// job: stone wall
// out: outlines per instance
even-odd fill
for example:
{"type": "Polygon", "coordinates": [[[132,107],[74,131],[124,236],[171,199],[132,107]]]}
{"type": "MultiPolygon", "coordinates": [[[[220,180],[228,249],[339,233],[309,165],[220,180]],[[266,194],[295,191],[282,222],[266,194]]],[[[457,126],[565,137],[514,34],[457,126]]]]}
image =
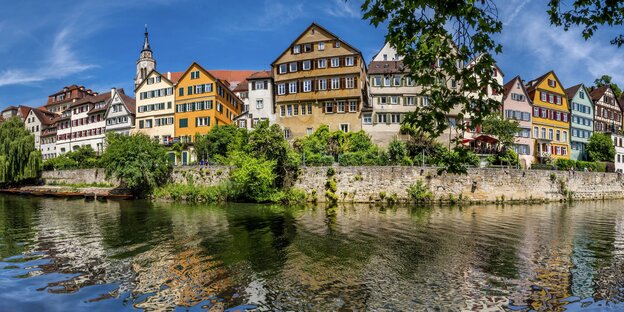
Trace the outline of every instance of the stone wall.
{"type": "MultiPolygon", "coordinates": [[[[402,166],[398,167],[386,166],[382,167],[334,167],[337,189],[336,193],[341,201],[368,202],[380,200],[380,197],[391,197],[395,194],[400,199],[409,199],[407,188],[421,180],[433,194],[436,200],[447,200],[451,197],[472,201],[492,202],[497,201],[554,201],[568,199],[568,192],[573,199],[601,199],[624,198],[624,176],[616,173],[592,173],[576,172],[572,174],[565,171],[486,169],[470,169],[467,175],[442,174],[438,176],[435,168],[426,168],[402,166]]],[[[199,185],[215,185],[229,179],[230,168],[225,166],[186,166],[173,168],[172,181],[176,183],[186,183],[191,180],[199,185]]],[[[106,180],[103,169],[86,169],[82,170],[43,171],[43,178],[47,184],[60,183],[74,184],[83,183],[110,183],[117,186],[117,181],[106,180]]],[[[325,185],[328,180],[328,167],[305,167],[293,187],[305,190],[311,197],[315,196],[319,202],[325,201],[325,185]]]]}
{"type": "MultiPolygon", "coordinates": [[[[341,201],[367,202],[379,200],[383,197],[391,197],[394,193],[400,199],[408,199],[408,187],[420,180],[428,187],[436,200],[448,200],[451,196],[465,200],[490,202],[501,201],[535,201],[544,200],[549,201],[566,199],[568,193],[574,199],[624,198],[624,177],[616,173],[593,173],[575,172],[573,175],[565,171],[482,169],[469,170],[468,175],[460,175],[448,174],[438,175],[435,168],[405,167],[334,167],[337,187],[336,193],[341,201]]],[[[310,195],[316,194],[317,201],[325,201],[325,185],[328,179],[328,167],[309,167],[304,169],[295,186],[306,191],[310,195]]]]}
{"type": "Polygon", "coordinates": [[[88,169],[66,170],[44,171],[42,173],[42,178],[45,184],[49,185],[58,184],[83,184],[106,183],[116,186],[120,185],[117,179],[106,179],[104,169],[98,168],[96,169],[88,169]]]}

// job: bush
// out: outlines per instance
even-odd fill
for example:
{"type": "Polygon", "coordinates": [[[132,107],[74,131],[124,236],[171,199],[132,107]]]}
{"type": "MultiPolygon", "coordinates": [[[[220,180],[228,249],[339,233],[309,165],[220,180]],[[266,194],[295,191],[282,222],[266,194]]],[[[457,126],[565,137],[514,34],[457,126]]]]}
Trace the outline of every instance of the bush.
{"type": "Polygon", "coordinates": [[[390,143],[388,147],[388,159],[390,164],[394,165],[401,164],[408,155],[408,151],[405,143],[397,138],[394,138],[390,143]]]}
{"type": "Polygon", "coordinates": [[[474,153],[470,151],[460,147],[453,150],[452,151],[448,151],[442,155],[438,164],[442,168],[440,168],[438,173],[445,171],[449,173],[462,174],[467,174],[467,170],[468,166],[472,166],[477,167],[480,161],[478,156],[474,153]]]}
{"type": "Polygon", "coordinates": [[[413,184],[408,188],[407,192],[409,196],[413,201],[418,202],[425,202],[429,201],[433,198],[433,194],[428,188],[428,186],[422,181],[420,180],[413,184]]]}
{"type": "Polygon", "coordinates": [[[334,161],[333,157],[328,155],[314,154],[306,154],[305,160],[305,164],[309,166],[329,166],[333,165],[334,161]]]}
{"type": "Polygon", "coordinates": [[[235,167],[230,174],[230,179],[233,185],[237,198],[251,200],[258,202],[265,202],[270,200],[275,190],[275,184],[277,176],[274,170],[277,161],[254,157],[248,154],[236,153],[231,156],[235,167]]]}
{"type": "Polygon", "coordinates": [[[612,140],[609,135],[602,133],[594,132],[590,138],[587,146],[587,150],[589,157],[590,161],[602,161],[613,162],[615,155],[615,148],[612,140]]]}
{"type": "Polygon", "coordinates": [[[489,156],[487,160],[490,165],[515,166],[519,165],[518,164],[518,156],[513,150],[509,149],[504,149],[506,150],[501,151],[495,155],[489,156]]]}

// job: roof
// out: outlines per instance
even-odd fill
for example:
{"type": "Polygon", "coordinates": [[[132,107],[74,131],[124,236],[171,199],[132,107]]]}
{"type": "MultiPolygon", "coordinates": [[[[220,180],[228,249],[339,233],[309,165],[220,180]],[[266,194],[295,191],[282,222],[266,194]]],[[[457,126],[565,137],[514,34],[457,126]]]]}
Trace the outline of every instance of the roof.
{"type": "Polygon", "coordinates": [[[1,111],[1,112],[5,112],[11,110],[17,110],[17,107],[13,106],[8,106],[8,107],[1,111]]]}
{"type": "MultiPolygon", "coordinates": [[[[167,79],[169,80],[174,84],[176,84],[182,76],[185,73],[183,72],[171,72],[171,79],[167,79]]],[[[166,79],[166,74],[165,77],[166,79]]]]}
{"type": "Polygon", "coordinates": [[[43,125],[50,125],[54,123],[58,117],[56,114],[37,108],[30,109],[43,125]]]}
{"type": "Polygon", "coordinates": [[[259,71],[254,73],[248,77],[247,76],[247,80],[260,79],[272,78],[272,71],[268,70],[270,71],[264,70],[266,71],[259,71]]]}
{"type": "MultiPolygon", "coordinates": [[[[128,109],[132,114],[136,114],[136,100],[133,98],[129,96],[124,93],[120,92],[119,94],[122,100],[128,109]]],[[[122,91],[123,91],[123,89],[119,89],[122,91]]]]}
{"type": "Polygon", "coordinates": [[[226,81],[230,84],[230,88],[236,88],[239,84],[243,82],[250,76],[256,72],[252,70],[207,70],[211,75],[220,80],[226,81]]]}
{"type": "Polygon", "coordinates": [[[519,82],[526,97],[528,101],[532,104],[532,100],[528,93],[526,88],[522,81],[521,76],[517,75],[505,84],[503,86],[503,99],[506,99],[510,93],[516,81],[518,81],[519,82]]]}
{"type": "Polygon", "coordinates": [[[593,101],[597,101],[601,99],[608,89],[610,89],[610,86],[606,85],[603,86],[595,88],[592,88],[590,92],[590,97],[593,101]]]}
{"type": "Polygon", "coordinates": [[[307,33],[310,28],[315,27],[316,27],[332,36],[337,39],[343,44],[349,48],[357,52],[362,58],[363,60],[363,56],[360,50],[355,48],[354,47],[343,40],[342,39],[325,28],[314,22],[309,26],[294,40],[291,43],[271,64],[273,67],[279,59],[286,53],[290,50],[290,46],[301,38],[307,33]]]}
{"type": "MultiPolygon", "coordinates": [[[[145,76],[148,77],[151,75],[155,72],[156,73],[160,76],[174,85],[176,84],[185,72],[166,72],[171,75],[171,79],[168,78],[167,75],[159,72],[155,69],[153,69],[145,76]]],[[[141,86],[147,82],[147,79],[143,79],[141,83],[137,86],[135,87],[134,91],[136,92],[141,86]]]]}
{"type": "Polygon", "coordinates": [[[238,83],[236,87],[233,90],[233,92],[241,92],[248,91],[248,82],[249,81],[245,80],[242,82],[238,83]]]}
{"type": "Polygon", "coordinates": [[[566,95],[569,100],[573,99],[581,87],[583,87],[583,84],[581,83],[579,84],[578,84],[565,90],[566,95]]]}
{"type": "Polygon", "coordinates": [[[400,73],[405,72],[404,67],[402,61],[372,61],[368,67],[368,74],[381,74],[400,73]]]}
{"type": "MultiPolygon", "coordinates": [[[[90,103],[96,103],[104,101],[110,98],[111,96],[111,92],[109,91],[110,92],[103,93],[93,96],[87,96],[79,100],[78,100],[70,105],[70,108],[78,106],[83,104],[90,103]]],[[[117,89],[118,92],[123,93],[123,89],[119,88],[121,89],[117,89]]]]}
{"type": "Polygon", "coordinates": [[[30,113],[31,107],[20,105],[18,108],[18,114],[20,114],[22,118],[26,118],[26,116],[30,113]]]}
{"type": "Polygon", "coordinates": [[[556,80],[559,86],[563,87],[559,79],[553,70],[549,71],[543,75],[535,79],[528,82],[525,87],[528,94],[533,94],[537,87],[548,75],[552,73],[553,76],[556,80]]]}

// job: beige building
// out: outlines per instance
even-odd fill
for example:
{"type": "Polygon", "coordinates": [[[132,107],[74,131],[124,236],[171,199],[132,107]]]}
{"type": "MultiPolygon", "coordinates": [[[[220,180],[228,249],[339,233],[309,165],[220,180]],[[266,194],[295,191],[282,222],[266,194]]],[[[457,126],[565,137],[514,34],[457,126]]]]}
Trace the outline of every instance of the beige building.
{"type": "Polygon", "coordinates": [[[174,133],[174,105],[175,99],[174,90],[175,85],[181,76],[183,72],[178,72],[162,74],[153,69],[141,83],[140,83],[135,91],[136,101],[136,119],[133,133],[143,133],[153,138],[162,144],[168,145],[173,143],[174,133]]]}
{"type": "Polygon", "coordinates": [[[368,73],[370,89],[370,96],[373,112],[363,112],[362,117],[362,129],[369,133],[376,144],[386,146],[394,138],[400,135],[401,124],[406,113],[414,111],[417,106],[427,105],[429,99],[422,91],[422,87],[416,86],[414,82],[409,76],[408,71],[403,65],[402,58],[387,42],[368,66],[368,73]]]}
{"type": "Polygon", "coordinates": [[[284,128],[285,138],[290,139],[310,134],[324,123],[332,130],[355,131],[361,130],[361,118],[363,110],[371,110],[368,101],[368,87],[365,64],[361,52],[314,22],[271,64],[275,86],[275,102],[276,122],[284,128]]]}

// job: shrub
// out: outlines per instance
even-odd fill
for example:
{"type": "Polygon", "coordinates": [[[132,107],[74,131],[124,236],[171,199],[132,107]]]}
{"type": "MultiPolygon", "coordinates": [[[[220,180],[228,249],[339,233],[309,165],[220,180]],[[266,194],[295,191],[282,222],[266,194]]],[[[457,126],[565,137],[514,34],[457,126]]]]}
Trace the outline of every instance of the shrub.
{"type": "Polygon", "coordinates": [[[427,185],[421,180],[420,180],[413,184],[408,188],[407,192],[411,199],[416,202],[425,202],[429,201],[433,198],[433,194],[429,189],[427,185]]]}
{"type": "Polygon", "coordinates": [[[276,165],[276,161],[259,158],[246,154],[240,153],[230,155],[235,168],[230,172],[230,179],[233,185],[234,190],[240,199],[247,199],[259,202],[264,202],[269,200],[275,190],[275,183],[277,176],[274,170],[276,165]]]}
{"type": "Polygon", "coordinates": [[[387,154],[388,152],[388,159],[390,164],[394,165],[401,164],[404,159],[408,157],[408,151],[405,143],[397,138],[394,138],[389,144],[387,154]]]}

